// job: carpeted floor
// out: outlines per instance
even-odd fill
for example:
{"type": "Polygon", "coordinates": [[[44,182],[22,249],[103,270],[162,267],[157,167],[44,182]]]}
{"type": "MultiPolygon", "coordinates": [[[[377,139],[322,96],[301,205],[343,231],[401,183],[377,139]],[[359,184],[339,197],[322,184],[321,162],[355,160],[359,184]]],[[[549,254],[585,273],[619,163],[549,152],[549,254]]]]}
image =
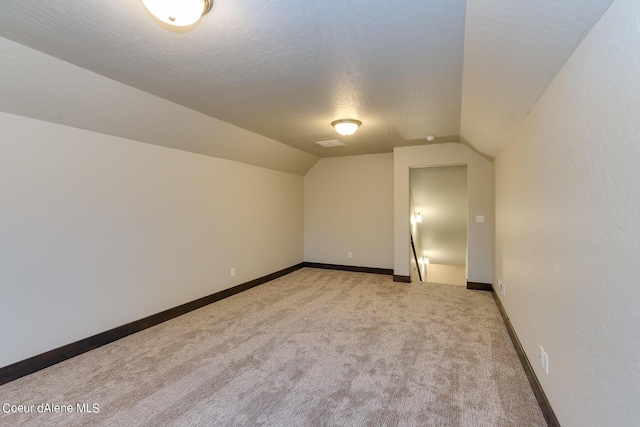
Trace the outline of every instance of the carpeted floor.
{"type": "Polygon", "coordinates": [[[0,403],[34,405],[34,413],[7,414],[0,410],[0,426],[30,425],[153,426],[178,425],[239,426],[546,426],[545,422],[491,294],[448,285],[417,283],[394,283],[389,276],[304,268],[281,278],[187,314],[0,387],[0,403]],[[37,413],[39,404],[73,405],[73,413],[37,413]],[[77,403],[98,404],[99,413],[77,413],[77,403]]]}

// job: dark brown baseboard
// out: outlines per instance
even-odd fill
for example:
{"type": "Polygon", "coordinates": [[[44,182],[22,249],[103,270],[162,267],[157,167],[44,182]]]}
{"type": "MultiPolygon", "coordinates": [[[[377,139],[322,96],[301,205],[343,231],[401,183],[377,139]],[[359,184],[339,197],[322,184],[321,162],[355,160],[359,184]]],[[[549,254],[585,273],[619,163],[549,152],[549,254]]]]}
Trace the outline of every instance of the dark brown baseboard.
{"type": "Polygon", "coordinates": [[[491,284],[487,283],[471,282],[467,281],[467,289],[474,290],[488,291],[493,292],[493,288],[491,284]]]}
{"type": "Polygon", "coordinates": [[[393,275],[393,269],[389,269],[366,267],[341,265],[321,263],[309,262],[304,262],[303,265],[305,267],[326,269],[346,271],[370,273],[374,274],[391,275],[393,276],[393,281],[396,282],[411,283],[410,276],[393,275]]]}
{"type": "Polygon", "coordinates": [[[375,268],[369,267],[353,266],[330,264],[310,262],[304,262],[303,265],[305,267],[326,269],[346,271],[367,273],[389,275],[393,275],[393,269],[375,268]]]}
{"type": "Polygon", "coordinates": [[[537,400],[544,417],[549,427],[561,427],[552,408],[536,376],[531,364],[509,319],[497,295],[493,292],[493,296],[512,341],[517,353],[537,400]]]}
{"type": "Polygon", "coordinates": [[[94,349],[140,331],[228,297],[265,283],[304,267],[303,262],[296,265],[216,293],[164,311],[92,336],[41,354],[7,366],[0,369],[0,385],[4,384],[94,349]]]}

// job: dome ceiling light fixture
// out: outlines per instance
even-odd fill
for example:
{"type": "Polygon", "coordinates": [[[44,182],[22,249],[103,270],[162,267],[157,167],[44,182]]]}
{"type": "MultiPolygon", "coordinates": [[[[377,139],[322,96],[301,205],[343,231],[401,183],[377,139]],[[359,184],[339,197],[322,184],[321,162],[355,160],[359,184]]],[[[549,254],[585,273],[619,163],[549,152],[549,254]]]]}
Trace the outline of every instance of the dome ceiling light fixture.
{"type": "Polygon", "coordinates": [[[213,0],[141,0],[144,5],[152,15],[161,21],[172,26],[185,27],[192,25],[199,21],[201,17],[208,13],[212,9],[213,0]]]}
{"type": "Polygon", "coordinates": [[[354,134],[358,129],[362,123],[360,121],[352,119],[340,119],[332,122],[331,124],[335,129],[338,133],[344,136],[348,136],[354,134]]]}

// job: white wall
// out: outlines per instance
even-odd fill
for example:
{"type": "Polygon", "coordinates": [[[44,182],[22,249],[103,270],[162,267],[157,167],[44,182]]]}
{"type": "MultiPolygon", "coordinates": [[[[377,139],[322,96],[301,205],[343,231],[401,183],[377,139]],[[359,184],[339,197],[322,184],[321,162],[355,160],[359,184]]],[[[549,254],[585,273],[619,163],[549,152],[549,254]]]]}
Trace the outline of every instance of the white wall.
{"type": "Polygon", "coordinates": [[[304,176],[304,261],[380,268],[393,268],[393,154],[368,155],[327,158],[322,159],[304,176]],[[348,252],[353,252],[353,258],[348,258],[348,252]]]}
{"type": "Polygon", "coordinates": [[[468,230],[468,281],[491,284],[493,276],[493,237],[494,231],[493,164],[478,154],[459,143],[450,143],[446,144],[429,145],[394,148],[394,270],[396,275],[409,275],[409,243],[410,223],[409,182],[410,168],[420,166],[468,165],[468,207],[469,213],[468,230]],[[486,222],[482,224],[475,224],[475,215],[484,215],[486,222]]]}
{"type": "Polygon", "coordinates": [[[285,268],[303,262],[303,177],[291,174],[133,141],[18,116],[0,113],[0,313],[0,366],[4,366],[69,343],[285,268]],[[236,267],[237,275],[230,278],[231,267],[236,267]]]}
{"type": "Polygon", "coordinates": [[[640,419],[640,57],[640,3],[635,0],[616,0],[588,35],[548,88],[496,160],[496,278],[503,279],[507,292],[501,299],[539,379],[562,426],[637,426],[640,419]],[[548,376],[541,371],[538,355],[541,344],[550,358],[548,376]]]}

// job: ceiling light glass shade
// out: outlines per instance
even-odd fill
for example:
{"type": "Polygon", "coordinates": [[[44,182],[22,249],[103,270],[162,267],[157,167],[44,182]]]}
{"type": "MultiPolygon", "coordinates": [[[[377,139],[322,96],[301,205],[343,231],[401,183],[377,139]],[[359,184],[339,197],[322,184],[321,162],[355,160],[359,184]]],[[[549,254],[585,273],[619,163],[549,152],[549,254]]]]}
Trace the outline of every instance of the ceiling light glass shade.
{"type": "Polygon", "coordinates": [[[158,19],[170,25],[177,26],[188,26],[194,24],[204,15],[209,12],[212,6],[212,0],[141,0],[147,9],[158,19]]]}
{"type": "Polygon", "coordinates": [[[351,119],[342,119],[332,122],[331,124],[335,129],[338,133],[344,136],[348,136],[354,134],[362,123],[360,121],[351,119]]]}
{"type": "Polygon", "coordinates": [[[416,212],[415,214],[415,218],[416,222],[422,222],[422,216],[420,212],[416,212]]]}

